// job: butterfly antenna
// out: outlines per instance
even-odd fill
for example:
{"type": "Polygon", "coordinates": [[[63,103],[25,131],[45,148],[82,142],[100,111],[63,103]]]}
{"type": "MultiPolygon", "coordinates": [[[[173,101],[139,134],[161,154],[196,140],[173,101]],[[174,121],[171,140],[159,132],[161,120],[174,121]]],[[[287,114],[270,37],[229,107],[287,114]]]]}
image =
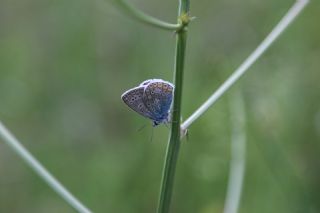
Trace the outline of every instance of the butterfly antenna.
{"type": "Polygon", "coordinates": [[[153,140],[154,128],[155,127],[152,127],[151,135],[150,142],[154,141],[153,140]]]}
{"type": "Polygon", "coordinates": [[[146,126],[146,124],[142,125],[139,129],[138,127],[137,132],[139,132],[145,128],[146,126]]]}

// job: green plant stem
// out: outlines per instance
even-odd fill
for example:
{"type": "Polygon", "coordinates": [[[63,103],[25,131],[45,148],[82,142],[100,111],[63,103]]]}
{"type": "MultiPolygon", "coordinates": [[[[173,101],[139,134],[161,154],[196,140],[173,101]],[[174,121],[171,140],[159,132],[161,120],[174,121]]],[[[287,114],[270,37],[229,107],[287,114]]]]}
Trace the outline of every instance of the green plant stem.
{"type": "Polygon", "coordinates": [[[186,45],[187,33],[187,26],[189,21],[188,11],[189,13],[189,0],[180,0],[178,22],[184,26],[180,30],[176,32],[176,48],[174,81],[175,85],[173,105],[172,124],[169,141],[168,143],[164,165],[161,187],[160,195],[159,200],[158,213],[165,213],[169,212],[170,204],[173,188],[174,182],[174,178],[180,145],[180,129],[181,107],[182,94],[183,78],[184,65],[186,45]]]}
{"type": "Polygon", "coordinates": [[[231,134],[231,139],[230,168],[225,203],[223,213],[235,213],[239,212],[241,198],[244,180],[245,173],[246,159],[246,117],[245,106],[243,98],[241,92],[241,88],[238,88],[234,93],[230,99],[230,113],[232,129],[231,134]]]}
{"type": "Polygon", "coordinates": [[[272,30],[262,42],[236,70],[232,74],[218,89],[214,91],[212,95],[188,118],[182,123],[181,127],[182,131],[187,130],[194,121],[195,121],[207,111],[221,96],[225,94],[226,91],[230,89],[232,85],[236,83],[240,78],[241,76],[245,74],[248,70],[262,55],[275,41],[288,27],[297,17],[302,11],[309,2],[309,0],[297,0],[285,15],[272,30]]]}
{"type": "Polygon", "coordinates": [[[4,125],[0,122],[0,140],[6,143],[25,163],[29,165],[32,170],[44,181],[61,197],[78,212],[83,213],[91,213],[91,211],[85,206],[60,183],[42,164],[26,149],[4,125]]]}
{"type": "Polygon", "coordinates": [[[168,23],[156,18],[146,14],[133,6],[134,5],[129,4],[126,0],[117,0],[118,4],[124,9],[133,17],[142,22],[158,28],[172,31],[173,30],[177,30],[181,29],[182,25],[180,24],[174,24],[168,23]]]}

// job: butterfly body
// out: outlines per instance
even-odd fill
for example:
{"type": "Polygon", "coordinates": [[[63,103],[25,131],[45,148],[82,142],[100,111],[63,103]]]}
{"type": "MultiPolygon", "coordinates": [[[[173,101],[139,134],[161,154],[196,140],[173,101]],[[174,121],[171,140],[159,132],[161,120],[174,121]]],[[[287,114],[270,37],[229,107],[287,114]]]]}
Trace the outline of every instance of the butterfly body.
{"type": "Polygon", "coordinates": [[[129,107],[141,115],[150,119],[153,121],[153,126],[156,126],[162,123],[168,123],[170,120],[170,111],[173,95],[174,86],[169,82],[159,79],[151,79],[143,82],[138,86],[131,89],[122,94],[121,98],[129,107]]]}

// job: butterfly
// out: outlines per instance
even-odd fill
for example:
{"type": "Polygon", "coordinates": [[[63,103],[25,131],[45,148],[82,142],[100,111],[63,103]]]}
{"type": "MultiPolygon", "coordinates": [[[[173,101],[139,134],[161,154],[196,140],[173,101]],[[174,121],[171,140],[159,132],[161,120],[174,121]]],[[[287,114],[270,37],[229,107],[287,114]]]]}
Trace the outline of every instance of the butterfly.
{"type": "Polygon", "coordinates": [[[170,110],[172,102],[174,87],[174,85],[169,82],[159,79],[150,79],[143,82],[138,86],[128,90],[122,94],[121,98],[124,102],[127,105],[136,112],[143,116],[152,120],[153,122],[153,126],[156,126],[162,123],[166,123],[170,122],[171,118],[170,110]]]}

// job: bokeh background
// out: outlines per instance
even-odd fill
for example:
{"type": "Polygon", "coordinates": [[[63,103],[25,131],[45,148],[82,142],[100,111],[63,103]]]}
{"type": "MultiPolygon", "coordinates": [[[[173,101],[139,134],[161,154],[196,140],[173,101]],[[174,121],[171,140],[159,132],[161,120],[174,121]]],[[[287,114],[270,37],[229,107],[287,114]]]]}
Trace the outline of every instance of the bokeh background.
{"type": "MultiPolygon", "coordinates": [[[[151,122],[131,111],[119,98],[123,92],[147,79],[158,78],[172,81],[175,39],[174,34],[138,23],[116,7],[113,1],[61,0],[52,1],[42,0],[0,0],[0,119],[47,168],[73,193],[95,212],[155,212],[157,203],[164,156],[169,131],[165,126],[155,127],[152,142],[150,138],[152,133],[151,122]],[[142,125],[147,125],[143,130],[137,131],[142,125]]],[[[240,212],[252,213],[287,212],[320,212],[320,50],[319,1],[312,1],[300,16],[238,83],[211,109],[190,127],[189,140],[183,142],[178,163],[171,212],[198,213],[222,212],[226,194],[230,157],[231,122],[230,115],[230,99],[235,91],[241,91],[245,103],[247,118],[247,163],[240,212]]],[[[198,17],[189,27],[183,100],[183,117],[187,117],[218,87],[261,41],[294,2],[290,0],[271,1],[245,0],[191,1],[191,15],[198,17]]],[[[8,146],[0,141],[0,212],[36,213],[75,212],[37,176],[26,165],[8,146]]],[[[170,22],[175,21],[178,1],[157,1],[135,0],[131,2],[146,12],[170,22]]]]}

